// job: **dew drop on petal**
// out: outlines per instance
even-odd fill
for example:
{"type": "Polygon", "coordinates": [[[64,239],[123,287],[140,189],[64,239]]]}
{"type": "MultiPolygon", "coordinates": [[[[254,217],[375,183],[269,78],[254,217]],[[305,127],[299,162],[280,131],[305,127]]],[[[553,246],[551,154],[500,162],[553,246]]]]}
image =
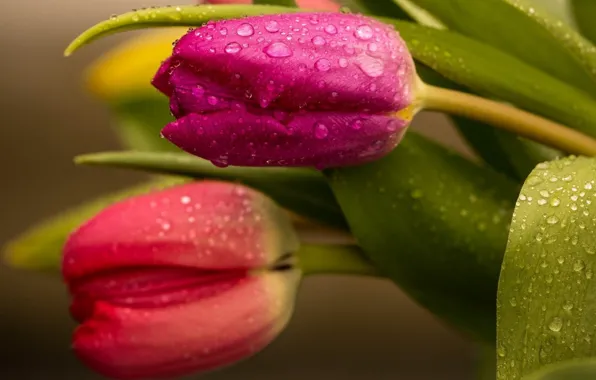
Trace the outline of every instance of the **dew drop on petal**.
{"type": "Polygon", "coordinates": [[[358,62],[360,68],[367,76],[372,77],[378,77],[384,74],[384,66],[383,62],[377,59],[370,57],[361,57],[358,62]]]}
{"type": "Polygon", "coordinates": [[[333,35],[337,33],[337,30],[336,26],[332,24],[328,24],[324,29],[327,34],[333,35]]]}
{"type": "Polygon", "coordinates": [[[347,59],[343,58],[340,58],[338,62],[339,66],[343,68],[347,67],[348,65],[348,63],[347,59]]]}
{"type": "Polygon", "coordinates": [[[289,46],[282,42],[274,42],[266,47],[264,51],[267,55],[273,58],[281,58],[288,57],[292,55],[292,51],[289,46]]]}
{"type": "Polygon", "coordinates": [[[315,137],[318,139],[323,139],[327,137],[328,135],[328,129],[324,124],[320,123],[316,123],[314,129],[315,137]]]}
{"type": "Polygon", "coordinates": [[[277,21],[273,20],[272,20],[268,22],[265,27],[266,31],[270,32],[271,33],[275,33],[279,31],[279,25],[277,21]]]}
{"type": "Polygon", "coordinates": [[[214,96],[208,96],[207,99],[208,104],[213,105],[213,106],[217,104],[218,103],[218,99],[214,96]]]}
{"type": "Polygon", "coordinates": [[[191,92],[193,96],[198,98],[203,96],[205,92],[204,88],[200,85],[198,85],[192,88],[191,92]]]}
{"type": "Polygon", "coordinates": [[[221,28],[219,32],[220,32],[221,35],[226,36],[228,32],[227,28],[223,27],[224,28],[221,28]]]}
{"type": "Polygon", "coordinates": [[[252,36],[254,33],[254,29],[252,25],[248,23],[243,23],[238,27],[237,32],[238,35],[244,37],[252,36]]]}
{"type": "Polygon", "coordinates": [[[355,120],[351,125],[351,128],[355,130],[359,130],[361,129],[363,124],[362,120],[358,119],[359,120],[355,120]]]}
{"type": "Polygon", "coordinates": [[[387,124],[387,131],[392,132],[393,132],[397,131],[400,125],[400,122],[396,119],[391,119],[387,124]]]}
{"type": "Polygon", "coordinates": [[[241,45],[236,42],[231,42],[225,46],[225,52],[229,54],[235,54],[241,51],[242,49],[241,45]]]}
{"type": "Polygon", "coordinates": [[[316,46],[321,46],[325,45],[326,41],[323,37],[319,36],[315,36],[312,40],[312,43],[316,46]]]}
{"type": "Polygon", "coordinates": [[[322,58],[315,62],[315,68],[320,71],[327,71],[331,68],[331,64],[330,61],[324,58],[322,58]]]}
{"type": "Polygon", "coordinates": [[[372,28],[370,26],[366,25],[362,25],[357,28],[356,29],[354,33],[355,37],[361,40],[368,40],[372,38],[374,33],[372,28]]]}

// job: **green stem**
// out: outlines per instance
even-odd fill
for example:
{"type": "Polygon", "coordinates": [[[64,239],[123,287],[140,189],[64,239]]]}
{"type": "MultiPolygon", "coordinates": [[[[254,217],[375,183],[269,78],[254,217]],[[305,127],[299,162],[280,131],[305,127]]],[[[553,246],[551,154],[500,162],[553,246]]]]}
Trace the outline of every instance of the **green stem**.
{"type": "Polygon", "coordinates": [[[552,121],[509,105],[466,93],[420,83],[420,106],[425,109],[445,112],[481,121],[535,141],[568,153],[589,156],[596,156],[596,139],[552,121]]]}
{"type": "Polygon", "coordinates": [[[364,255],[358,247],[353,245],[325,245],[303,244],[296,254],[298,259],[298,265],[303,271],[304,275],[323,274],[361,275],[364,276],[380,276],[376,269],[364,255]]]}

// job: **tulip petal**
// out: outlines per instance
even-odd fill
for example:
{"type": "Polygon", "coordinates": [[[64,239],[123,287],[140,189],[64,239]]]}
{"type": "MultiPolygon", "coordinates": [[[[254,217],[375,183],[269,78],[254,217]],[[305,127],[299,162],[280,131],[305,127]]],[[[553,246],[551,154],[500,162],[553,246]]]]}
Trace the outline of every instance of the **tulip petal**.
{"type": "Polygon", "coordinates": [[[276,271],[242,278],[232,286],[210,297],[191,298],[189,302],[156,308],[128,308],[101,301],[96,303],[91,317],[75,331],[74,350],[83,361],[102,374],[118,379],[169,378],[197,371],[205,371],[224,366],[245,358],[259,351],[275,338],[287,323],[292,311],[299,275],[298,271],[276,271]]]}
{"type": "Polygon", "coordinates": [[[298,242],[290,222],[285,215],[271,200],[260,193],[245,186],[216,181],[203,181],[191,183],[128,199],[112,205],[83,225],[69,237],[64,249],[63,275],[68,282],[81,277],[108,270],[135,267],[184,267],[210,270],[263,268],[271,266],[283,255],[297,250],[298,242]]]}
{"type": "MultiPolygon", "coordinates": [[[[334,13],[299,13],[291,14],[271,15],[213,22],[189,32],[176,44],[172,57],[164,63],[153,82],[156,87],[170,97],[176,88],[189,88],[203,81],[215,82],[228,89],[225,96],[234,96],[230,99],[263,107],[288,111],[311,110],[357,111],[371,113],[397,112],[411,104],[415,71],[412,59],[396,31],[387,25],[361,15],[334,13]],[[178,70],[185,70],[184,75],[179,75],[178,70]]],[[[204,96],[218,96],[208,90],[204,96]]],[[[181,100],[174,96],[173,103],[181,100]]]]}
{"type": "Polygon", "coordinates": [[[162,135],[185,151],[209,160],[218,165],[261,166],[313,166],[321,169],[329,167],[352,165],[374,160],[389,152],[399,143],[407,125],[406,121],[389,116],[354,113],[316,112],[303,113],[263,112],[247,109],[242,110],[236,109],[202,115],[191,114],[167,125],[162,131],[162,135]]]}

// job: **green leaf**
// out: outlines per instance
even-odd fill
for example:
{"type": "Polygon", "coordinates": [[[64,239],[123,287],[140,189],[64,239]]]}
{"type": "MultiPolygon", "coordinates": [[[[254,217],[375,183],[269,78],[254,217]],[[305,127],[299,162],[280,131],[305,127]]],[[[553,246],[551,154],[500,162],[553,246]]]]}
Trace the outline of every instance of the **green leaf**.
{"type": "Polygon", "coordinates": [[[187,182],[189,179],[171,178],[163,178],[139,185],[107,195],[81,205],[47,220],[35,226],[7,244],[4,248],[7,264],[19,268],[54,272],[60,267],[61,253],[64,245],[69,234],[87,220],[112,203],[136,195],[147,193],[151,191],[187,182]]]}
{"type": "Polygon", "coordinates": [[[411,131],[404,138],[399,147],[387,156],[375,162],[366,165],[327,171],[328,179],[353,233],[359,244],[380,270],[423,306],[453,325],[479,339],[495,343],[495,300],[500,265],[505,247],[509,221],[518,189],[517,185],[490,169],[478,166],[411,131]]]}
{"type": "Polygon", "coordinates": [[[519,107],[546,117],[596,137],[596,102],[587,94],[541,71],[506,53],[480,42],[451,31],[439,30],[407,22],[383,19],[383,21],[394,24],[406,41],[414,58],[435,70],[447,78],[480,94],[500,99],[514,104],[519,107]]]}
{"type": "Polygon", "coordinates": [[[196,178],[212,178],[238,181],[266,193],[279,204],[299,214],[329,225],[345,229],[346,222],[334,196],[321,174],[314,170],[299,168],[288,168],[230,167],[224,168],[216,167],[208,161],[183,153],[122,151],[92,154],[76,157],[77,164],[107,166],[142,170],[157,173],[191,177],[196,178]]]}
{"type": "Polygon", "coordinates": [[[576,358],[583,358],[596,355],[596,348],[593,344],[596,334],[596,281],[593,277],[596,260],[596,184],[595,179],[596,163],[594,159],[571,157],[547,163],[539,164],[526,181],[519,196],[512,223],[499,281],[498,302],[498,380],[517,380],[548,364],[576,358]]]}
{"type": "Polygon", "coordinates": [[[545,368],[536,372],[529,376],[523,378],[523,380],[592,380],[596,378],[596,358],[571,360],[546,366],[545,368]]]}
{"type": "Polygon", "coordinates": [[[484,42],[516,57],[523,61],[591,94],[596,95],[596,48],[569,26],[551,16],[537,7],[524,5],[518,0],[411,0],[437,17],[450,29],[484,42]]]}
{"type": "Polygon", "coordinates": [[[368,15],[392,17],[396,19],[411,20],[410,16],[399,6],[392,0],[339,0],[338,3],[355,13],[360,13],[368,15]]]}
{"type": "Polygon", "coordinates": [[[295,7],[297,6],[295,1],[293,0],[253,0],[253,4],[258,5],[273,5],[282,6],[295,7]]]}
{"type": "Polygon", "coordinates": [[[594,17],[596,14],[596,2],[593,0],[571,0],[570,3],[572,12],[579,30],[583,35],[594,43],[596,43],[596,25],[594,22],[594,17]]]}
{"type": "Polygon", "coordinates": [[[124,147],[142,151],[179,151],[177,147],[161,137],[160,132],[163,127],[174,119],[169,112],[168,99],[164,96],[157,97],[146,96],[142,97],[140,96],[135,98],[128,98],[116,103],[111,104],[112,120],[113,128],[124,147]]]}
{"type": "MultiPolygon", "coordinates": [[[[509,132],[493,127],[481,122],[461,117],[452,116],[451,119],[457,129],[478,155],[489,165],[496,170],[519,182],[527,176],[539,162],[551,160],[557,156],[559,152],[525,139],[520,138],[509,132]]],[[[417,71],[423,81],[432,85],[449,88],[459,91],[469,92],[467,89],[448,80],[423,64],[417,63],[417,71]]]]}

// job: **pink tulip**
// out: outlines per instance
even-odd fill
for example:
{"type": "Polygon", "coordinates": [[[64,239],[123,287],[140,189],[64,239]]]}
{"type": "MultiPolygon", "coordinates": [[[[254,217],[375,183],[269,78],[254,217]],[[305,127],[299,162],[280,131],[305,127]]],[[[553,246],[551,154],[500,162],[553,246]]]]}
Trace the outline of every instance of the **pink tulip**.
{"type": "Polygon", "coordinates": [[[289,320],[301,271],[294,268],[291,254],[298,249],[298,240],[287,217],[271,200],[255,190],[225,182],[206,181],[192,183],[132,198],[112,205],[84,224],[70,236],[64,250],[63,275],[73,298],[71,313],[81,324],[74,333],[73,346],[76,353],[89,366],[107,377],[123,379],[168,378],[222,367],[247,357],[262,349],[280,333],[289,320]]]}

